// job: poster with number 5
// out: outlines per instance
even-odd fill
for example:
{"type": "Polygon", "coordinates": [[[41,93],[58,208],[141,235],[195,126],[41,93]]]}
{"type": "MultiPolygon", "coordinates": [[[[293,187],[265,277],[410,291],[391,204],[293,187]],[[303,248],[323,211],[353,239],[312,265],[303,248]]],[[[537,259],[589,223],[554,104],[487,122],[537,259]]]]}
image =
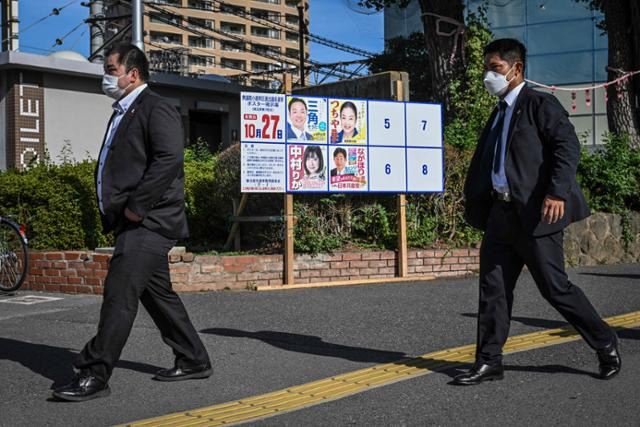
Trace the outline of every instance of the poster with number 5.
{"type": "Polygon", "coordinates": [[[286,104],[285,95],[278,94],[243,92],[241,95],[241,142],[269,142],[280,143],[285,141],[285,116],[286,104]]]}

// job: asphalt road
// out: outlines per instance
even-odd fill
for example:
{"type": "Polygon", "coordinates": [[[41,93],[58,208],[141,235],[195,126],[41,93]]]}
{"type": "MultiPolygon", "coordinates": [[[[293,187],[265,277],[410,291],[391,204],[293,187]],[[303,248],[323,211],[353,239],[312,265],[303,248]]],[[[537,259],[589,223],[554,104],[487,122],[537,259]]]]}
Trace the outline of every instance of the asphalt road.
{"type": "MultiPolygon", "coordinates": [[[[240,399],[399,359],[406,355],[418,355],[475,342],[477,293],[477,277],[414,283],[339,287],[270,292],[216,292],[181,295],[214,363],[214,375],[206,380],[165,383],[150,380],[155,370],[172,365],[172,355],[142,307],[120,362],[110,382],[112,396],[83,403],[60,403],[51,398],[51,387],[65,384],[72,376],[71,361],[96,330],[101,297],[25,292],[18,294],[63,298],[25,306],[8,302],[9,297],[0,297],[0,426],[107,426],[240,399]]],[[[593,378],[598,366],[595,354],[582,340],[505,356],[506,379],[471,387],[458,387],[448,384],[457,372],[455,368],[372,389],[355,395],[250,423],[262,426],[361,426],[487,425],[640,426],[640,328],[620,330],[623,371],[610,382],[593,378]]],[[[604,318],[640,310],[640,264],[570,269],[570,278],[584,290],[604,318]]],[[[511,335],[565,326],[563,319],[542,299],[529,275],[524,273],[517,286],[511,335]]]]}

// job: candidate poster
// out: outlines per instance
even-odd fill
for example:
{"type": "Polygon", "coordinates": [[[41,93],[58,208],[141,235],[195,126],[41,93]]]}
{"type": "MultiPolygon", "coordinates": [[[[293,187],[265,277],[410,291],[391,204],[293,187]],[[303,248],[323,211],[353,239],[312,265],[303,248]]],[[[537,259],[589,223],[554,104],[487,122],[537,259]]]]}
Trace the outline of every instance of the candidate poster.
{"type": "Polygon", "coordinates": [[[256,192],[254,193],[282,192],[286,192],[285,179],[286,157],[284,144],[242,143],[241,150],[241,192],[256,192]]]}
{"type": "Polygon", "coordinates": [[[241,142],[285,142],[285,117],[286,105],[285,95],[277,94],[263,93],[241,92],[241,142]]]}
{"type": "Polygon", "coordinates": [[[330,143],[335,144],[367,144],[367,101],[354,99],[329,99],[329,131],[330,143]]]}
{"type": "Polygon", "coordinates": [[[289,144],[287,147],[288,171],[288,191],[327,191],[327,185],[326,146],[312,145],[293,145],[289,144]]]}
{"type": "Polygon", "coordinates": [[[351,146],[340,147],[330,146],[329,148],[332,158],[331,162],[332,168],[330,171],[330,190],[335,191],[363,191],[367,190],[367,151],[366,147],[355,147],[351,146]]]}
{"type": "Polygon", "coordinates": [[[287,112],[286,135],[287,142],[311,142],[326,143],[328,134],[327,111],[327,98],[296,96],[287,96],[287,112]]]}

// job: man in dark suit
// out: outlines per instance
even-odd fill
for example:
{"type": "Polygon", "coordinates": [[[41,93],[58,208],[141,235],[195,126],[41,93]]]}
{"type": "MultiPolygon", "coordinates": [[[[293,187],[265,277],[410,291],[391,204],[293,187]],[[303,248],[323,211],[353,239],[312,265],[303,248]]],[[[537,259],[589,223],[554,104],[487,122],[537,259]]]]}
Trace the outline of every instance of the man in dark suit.
{"type": "Polygon", "coordinates": [[[563,229],[571,223],[587,217],[590,212],[575,177],[580,153],[580,145],[567,113],[554,96],[525,87],[524,76],[526,49],[518,40],[502,39],[492,42],[484,49],[485,71],[484,83],[489,93],[500,98],[499,104],[489,119],[472,159],[465,184],[465,215],[469,224],[485,231],[480,252],[480,288],[476,361],[471,370],[454,378],[454,384],[470,385],[503,378],[502,349],[508,337],[515,285],[523,266],[527,266],[541,294],[581,335],[596,352],[600,363],[599,376],[604,379],[610,379],[619,372],[621,365],[616,334],[600,317],[580,288],[570,282],[564,269],[563,229]]]}
{"type": "Polygon", "coordinates": [[[115,231],[115,247],[104,286],[104,293],[97,334],[86,345],[74,362],[77,374],[71,383],[54,391],[52,395],[61,400],[82,401],[109,395],[108,381],[132,328],[140,300],[159,329],[164,342],[173,349],[175,360],[173,368],[158,371],[154,380],[169,381],[210,377],[212,370],[208,355],[180,299],[171,287],[167,255],[178,239],[187,237],[188,233],[184,207],[183,132],[179,115],[169,103],[148,89],[149,69],[145,54],[133,45],[119,45],[107,52],[102,90],[115,100],[114,111],[108,125],[95,172],[98,202],[105,232],[115,231]]]}

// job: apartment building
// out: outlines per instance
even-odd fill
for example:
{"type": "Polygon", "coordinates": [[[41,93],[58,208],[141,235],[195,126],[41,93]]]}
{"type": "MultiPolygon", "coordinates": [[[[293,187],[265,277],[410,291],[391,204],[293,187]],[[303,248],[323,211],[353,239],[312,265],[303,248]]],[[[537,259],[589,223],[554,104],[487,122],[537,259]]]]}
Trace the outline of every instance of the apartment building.
{"type": "MultiPolygon", "coordinates": [[[[276,80],[281,80],[281,74],[269,71],[290,67],[295,67],[299,64],[298,5],[303,5],[305,23],[309,22],[309,0],[145,0],[144,13],[145,48],[153,70],[196,76],[220,75],[225,76],[237,76],[241,84],[268,89],[278,87],[276,80]]],[[[309,46],[305,44],[305,58],[309,58],[309,46]]],[[[123,27],[123,22],[114,22],[111,27],[118,26],[123,27]]],[[[120,13],[124,11],[113,9],[108,14],[120,13]]]]}

